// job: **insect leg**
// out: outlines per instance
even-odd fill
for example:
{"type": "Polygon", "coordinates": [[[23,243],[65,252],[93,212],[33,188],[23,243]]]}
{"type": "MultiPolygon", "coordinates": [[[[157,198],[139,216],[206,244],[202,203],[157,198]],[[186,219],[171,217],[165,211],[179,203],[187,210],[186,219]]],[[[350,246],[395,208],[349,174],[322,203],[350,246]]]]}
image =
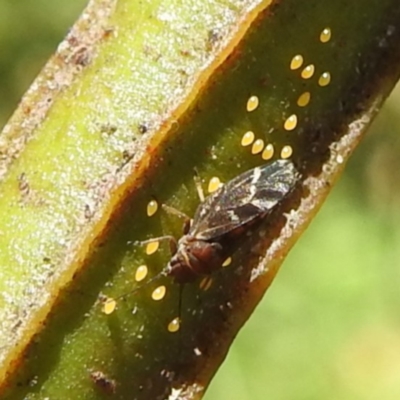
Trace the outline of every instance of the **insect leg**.
{"type": "Polygon", "coordinates": [[[168,214],[178,216],[176,217],[182,218],[186,220],[190,220],[190,217],[181,211],[173,207],[169,206],[165,204],[162,204],[162,207],[168,214]]]}
{"type": "MultiPolygon", "coordinates": [[[[168,213],[179,217],[184,219],[183,230],[184,234],[185,234],[189,231],[192,221],[192,219],[190,218],[184,213],[172,207],[165,204],[162,205],[162,206],[164,210],[168,213]]],[[[174,252],[171,248],[171,253],[175,255],[176,247],[175,245],[175,250],[174,252]]],[[[176,245],[176,240],[175,243],[176,245]]]]}
{"type": "Polygon", "coordinates": [[[205,198],[204,193],[201,182],[201,180],[196,170],[195,171],[194,180],[196,188],[199,198],[201,202],[204,202],[205,198]]]}
{"type": "Polygon", "coordinates": [[[166,236],[162,236],[142,241],[136,241],[135,244],[142,245],[144,245],[155,242],[167,240],[169,243],[171,254],[175,254],[177,249],[177,241],[175,237],[171,235],[164,235],[166,236]]]}
{"type": "MultiPolygon", "coordinates": [[[[182,318],[181,320],[182,310],[182,298],[183,294],[184,284],[179,284],[179,289],[178,308],[178,323],[181,324],[182,318]]],[[[181,360],[181,350],[182,352],[181,344],[183,343],[182,340],[182,329],[180,329],[178,335],[178,341],[179,345],[178,352],[178,360],[181,360]]]]}
{"type": "Polygon", "coordinates": [[[133,243],[140,245],[145,245],[154,242],[167,240],[176,242],[176,239],[171,235],[164,235],[166,236],[162,236],[149,239],[141,241],[136,241],[133,243]]]}
{"type": "Polygon", "coordinates": [[[184,284],[179,284],[179,291],[178,308],[178,318],[179,322],[181,321],[182,307],[182,298],[183,294],[184,284]]]}

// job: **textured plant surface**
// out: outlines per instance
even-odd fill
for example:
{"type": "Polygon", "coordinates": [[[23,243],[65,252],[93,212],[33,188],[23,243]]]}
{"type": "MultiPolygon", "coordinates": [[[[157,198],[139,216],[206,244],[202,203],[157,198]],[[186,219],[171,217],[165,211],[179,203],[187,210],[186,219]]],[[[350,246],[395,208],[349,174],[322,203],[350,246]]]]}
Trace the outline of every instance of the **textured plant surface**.
{"type": "Polygon", "coordinates": [[[5,397],[12,399],[72,398],[76,399],[107,398],[199,398],[228,350],[228,346],[272,280],[281,261],[315,212],[399,75],[400,6],[393,0],[364,2],[362,9],[357,1],[275,1],[188,2],[184,4],[124,1],[93,1],[29,91],[0,138],[1,212],[1,369],[0,375],[5,397]],[[198,174],[207,193],[247,169],[278,158],[291,158],[303,176],[295,193],[233,256],[231,264],[214,275],[211,281],[198,281],[183,288],[181,311],[179,305],[180,287],[165,277],[117,301],[117,309],[109,315],[102,312],[100,298],[107,296],[115,298],[134,289],[144,270],[150,278],[163,268],[170,258],[168,246],[161,242],[156,252],[136,242],[166,234],[181,235],[181,220],[162,211],[162,202],[192,215],[199,203],[193,177],[198,174]],[[172,323],[181,313],[180,329],[175,333],[172,323]],[[166,294],[152,292],[165,285],[166,294]]]}

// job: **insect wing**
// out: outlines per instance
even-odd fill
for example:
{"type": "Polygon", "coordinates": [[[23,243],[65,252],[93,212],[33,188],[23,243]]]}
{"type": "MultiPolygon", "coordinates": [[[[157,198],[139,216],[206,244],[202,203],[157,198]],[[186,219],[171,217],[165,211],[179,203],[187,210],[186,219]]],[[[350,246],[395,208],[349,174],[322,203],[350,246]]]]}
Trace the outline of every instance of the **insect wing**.
{"type": "Polygon", "coordinates": [[[201,240],[214,240],[252,221],[265,215],[291,191],[299,178],[299,174],[291,161],[287,160],[278,160],[269,164],[255,168],[245,172],[227,183],[215,193],[209,196],[196,212],[191,229],[190,234],[201,240]]]}

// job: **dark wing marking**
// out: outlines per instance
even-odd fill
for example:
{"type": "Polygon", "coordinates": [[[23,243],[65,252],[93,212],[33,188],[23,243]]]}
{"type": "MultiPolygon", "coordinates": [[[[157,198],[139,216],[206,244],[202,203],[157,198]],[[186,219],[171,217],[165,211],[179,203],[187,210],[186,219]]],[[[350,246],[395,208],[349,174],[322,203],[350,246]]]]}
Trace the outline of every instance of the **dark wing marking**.
{"type": "Polygon", "coordinates": [[[266,214],[292,190],[299,177],[297,170],[290,160],[278,160],[269,164],[258,167],[245,172],[228,182],[220,189],[209,197],[200,205],[195,214],[192,226],[189,233],[198,239],[207,240],[215,239],[266,214]]]}

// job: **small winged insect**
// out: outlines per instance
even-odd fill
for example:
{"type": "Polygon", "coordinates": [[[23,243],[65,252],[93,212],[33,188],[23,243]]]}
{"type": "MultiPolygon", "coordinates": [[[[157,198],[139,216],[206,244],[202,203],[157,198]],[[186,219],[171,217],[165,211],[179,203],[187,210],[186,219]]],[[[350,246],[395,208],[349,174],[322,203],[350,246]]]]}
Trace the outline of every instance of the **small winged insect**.
{"type": "Polygon", "coordinates": [[[280,202],[291,192],[299,178],[299,174],[291,161],[287,160],[278,160],[269,164],[246,171],[227,183],[204,200],[196,210],[193,220],[177,243],[173,237],[167,237],[174,242],[175,251],[170,261],[166,267],[158,276],[162,275],[173,277],[176,283],[184,284],[192,281],[201,276],[208,275],[219,269],[227,258],[231,256],[247,235],[250,229],[255,228],[273,209],[280,202]]]}
{"type": "Polygon", "coordinates": [[[208,276],[222,267],[225,261],[229,258],[248,236],[249,232],[256,228],[294,188],[300,176],[293,163],[289,160],[277,160],[268,164],[256,167],[241,174],[228,182],[206,198],[197,209],[191,224],[187,224],[183,236],[177,241],[173,236],[166,236],[149,240],[143,243],[166,239],[170,240],[173,255],[165,268],[158,274],[146,282],[146,285],[163,276],[172,277],[175,282],[182,285],[193,281],[202,276],[208,276]]]}
{"type": "Polygon", "coordinates": [[[299,175],[292,162],[288,160],[278,160],[269,164],[246,171],[227,183],[208,197],[199,206],[196,211],[190,227],[178,241],[175,252],[167,266],[160,274],[174,278],[175,282],[182,284],[190,282],[201,276],[209,275],[220,268],[226,259],[230,257],[247,236],[248,232],[256,227],[273,209],[280,202],[291,192],[298,180],[299,175]]]}

